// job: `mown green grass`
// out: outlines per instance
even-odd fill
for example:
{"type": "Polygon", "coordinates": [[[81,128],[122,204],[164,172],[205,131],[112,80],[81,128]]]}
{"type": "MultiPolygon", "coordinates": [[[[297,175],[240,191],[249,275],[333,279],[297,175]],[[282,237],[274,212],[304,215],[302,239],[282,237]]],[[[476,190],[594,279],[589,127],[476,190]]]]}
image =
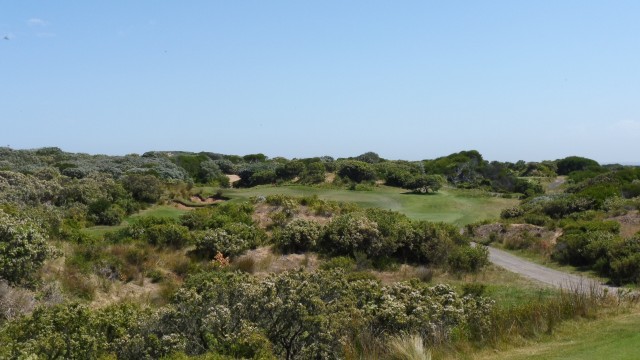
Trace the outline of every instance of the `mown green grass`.
{"type": "Polygon", "coordinates": [[[167,205],[156,205],[158,206],[153,206],[141,211],[126,218],[124,222],[131,223],[137,218],[140,217],[154,216],[152,217],[163,217],[177,219],[188,210],[179,209],[173,206],[167,205]]]}
{"type": "Polygon", "coordinates": [[[500,211],[504,208],[517,205],[517,200],[490,196],[478,191],[465,190],[446,188],[433,195],[420,195],[408,193],[402,189],[384,186],[380,186],[371,191],[354,191],[348,190],[295,185],[293,186],[261,186],[245,189],[233,189],[223,190],[223,194],[236,201],[245,200],[253,196],[281,194],[292,196],[309,196],[316,195],[320,198],[326,200],[354,203],[364,207],[374,207],[397,211],[405,214],[412,219],[451,223],[460,226],[479,221],[499,217],[500,211]]]}
{"type": "Polygon", "coordinates": [[[83,232],[95,238],[102,238],[107,233],[115,231],[124,228],[127,224],[131,224],[136,218],[148,216],[174,218],[172,219],[177,219],[188,210],[179,209],[173,206],[165,205],[156,205],[126,217],[120,225],[110,226],[99,225],[82,229],[83,232]]]}
{"type": "Polygon", "coordinates": [[[480,359],[539,359],[572,359],[579,360],[600,359],[640,359],[640,311],[596,320],[586,320],[570,321],[560,325],[554,335],[548,337],[533,345],[501,352],[494,352],[476,357],[480,359]]]}

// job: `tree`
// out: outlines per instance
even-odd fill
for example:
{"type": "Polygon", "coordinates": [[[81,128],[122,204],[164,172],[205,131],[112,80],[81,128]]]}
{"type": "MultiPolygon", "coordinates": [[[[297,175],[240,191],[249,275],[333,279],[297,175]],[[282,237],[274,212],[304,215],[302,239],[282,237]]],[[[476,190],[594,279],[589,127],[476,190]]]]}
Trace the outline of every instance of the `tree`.
{"type": "Polygon", "coordinates": [[[292,160],[280,167],[276,168],[275,172],[278,178],[285,180],[289,180],[294,178],[302,173],[305,169],[305,165],[302,161],[296,160],[292,160]]]}
{"type": "Polygon", "coordinates": [[[300,181],[303,183],[311,183],[309,184],[321,183],[325,181],[325,173],[326,169],[323,163],[318,161],[319,162],[311,162],[306,166],[306,170],[302,173],[300,181]]]}
{"type": "Polygon", "coordinates": [[[567,175],[573,171],[577,171],[586,170],[590,168],[598,168],[601,166],[594,160],[582,157],[575,156],[571,156],[557,161],[557,171],[558,175],[567,175]]]}
{"type": "Polygon", "coordinates": [[[352,160],[348,160],[341,163],[338,175],[344,178],[347,178],[354,182],[359,183],[365,181],[371,181],[376,179],[375,169],[369,164],[365,162],[352,160]]]}
{"type": "Polygon", "coordinates": [[[369,163],[372,164],[378,163],[382,160],[378,154],[374,152],[367,152],[365,153],[355,157],[356,160],[369,163]]]}
{"type": "Polygon", "coordinates": [[[421,175],[415,177],[403,186],[415,193],[433,193],[438,191],[441,187],[445,180],[439,175],[421,175]]]}

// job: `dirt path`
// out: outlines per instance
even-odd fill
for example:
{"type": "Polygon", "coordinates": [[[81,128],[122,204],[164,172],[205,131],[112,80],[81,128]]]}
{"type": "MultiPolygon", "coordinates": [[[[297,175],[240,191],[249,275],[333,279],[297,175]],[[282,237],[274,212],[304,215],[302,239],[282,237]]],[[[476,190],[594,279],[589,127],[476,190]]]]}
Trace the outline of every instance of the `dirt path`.
{"type": "Polygon", "coordinates": [[[558,176],[553,182],[548,185],[548,190],[555,190],[559,188],[560,186],[566,182],[566,176],[558,176]]]}
{"type": "Polygon", "coordinates": [[[614,291],[618,291],[618,288],[605,285],[593,279],[567,273],[542,266],[522,259],[505,251],[488,247],[490,261],[494,264],[510,271],[535,280],[554,287],[568,289],[580,288],[589,291],[593,288],[600,290],[614,291]]]}

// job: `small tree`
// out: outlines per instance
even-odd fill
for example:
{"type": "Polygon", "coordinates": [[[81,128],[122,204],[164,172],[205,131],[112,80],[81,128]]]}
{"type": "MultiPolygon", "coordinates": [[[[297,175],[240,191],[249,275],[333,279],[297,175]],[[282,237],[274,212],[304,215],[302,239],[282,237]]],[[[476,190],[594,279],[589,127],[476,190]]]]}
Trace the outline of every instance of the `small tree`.
{"type": "Polygon", "coordinates": [[[348,178],[352,181],[359,183],[365,181],[371,181],[376,179],[375,169],[369,163],[358,161],[349,160],[342,163],[338,172],[338,175],[344,178],[348,178]]]}
{"type": "Polygon", "coordinates": [[[438,191],[441,187],[445,180],[439,175],[421,175],[415,177],[411,180],[406,183],[404,188],[408,189],[415,193],[433,193],[438,191]]]}

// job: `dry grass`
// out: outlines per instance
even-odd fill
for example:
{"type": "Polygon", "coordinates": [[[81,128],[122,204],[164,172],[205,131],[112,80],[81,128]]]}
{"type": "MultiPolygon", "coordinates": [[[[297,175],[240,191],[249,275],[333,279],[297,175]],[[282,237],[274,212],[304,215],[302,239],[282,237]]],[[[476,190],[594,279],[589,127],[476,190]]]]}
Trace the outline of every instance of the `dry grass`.
{"type": "Polygon", "coordinates": [[[280,273],[289,270],[294,270],[302,268],[308,271],[315,271],[319,265],[319,260],[317,255],[313,253],[299,254],[284,254],[282,255],[274,254],[271,247],[260,247],[256,249],[248,251],[243,255],[232,261],[231,265],[235,268],[254,274],[280,273]]]}
{"type": "Polygon", "coordinates": [[[389,345],[391,352],[390,358],[394,360],[431,360],[431,353],[425,347],[422,339],[419,335],[413,334],[415,335],[403,336],[398,336],[393,338],[389,341],[389,345]]]}

